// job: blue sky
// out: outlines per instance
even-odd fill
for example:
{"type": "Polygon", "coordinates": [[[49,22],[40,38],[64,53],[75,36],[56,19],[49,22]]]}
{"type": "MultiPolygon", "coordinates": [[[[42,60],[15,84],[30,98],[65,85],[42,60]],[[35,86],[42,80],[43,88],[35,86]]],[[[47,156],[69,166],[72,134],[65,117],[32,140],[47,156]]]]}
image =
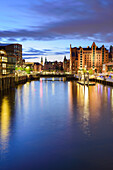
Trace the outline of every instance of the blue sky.
{"type": "Polygon", "coordinates": [[[1,2],[0,9],[1,13],[0,18],[0,43],[21,43],[23,46],[23,57],[26,58],[26,61],[40,61],[40,56],[46,57],[50,60],[55,60],[62,61],[65,54],[69,59],[69,47],[72,43],[72,47],[77,46],[81,46],[85,47],[89,45],[90,47],[94,40],[98,46],[101,46],[103,43],[108,49],[110,45],[113,45],[113,0],[62,0],[21,0],[17,1],[13,0],[7,1],[5,0],[1,2]]]}

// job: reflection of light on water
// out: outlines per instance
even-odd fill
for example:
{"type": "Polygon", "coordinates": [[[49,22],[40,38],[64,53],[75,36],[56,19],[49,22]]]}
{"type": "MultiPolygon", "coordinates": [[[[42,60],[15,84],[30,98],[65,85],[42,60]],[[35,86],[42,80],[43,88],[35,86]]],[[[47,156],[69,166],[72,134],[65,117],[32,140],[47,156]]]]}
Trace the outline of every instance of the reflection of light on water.
{"type": "Polygon", "coordinates": [[[104,96],[104,101],[106,105],[107,103],[108,93],[108,89],[105,85],[103,92],[104,96]]]}
{"type": "Polygon", "coordinates": [[[1,113],[1,140],[2,148],[4,151],[7,147],[9,138],[9,133],[10,129],[9,131],[10,123],[10,107],[8,101],[9,100],[5,97],[4,97],[2,102],[1,113]]]}
{"type": "Polygon", "coordinates": [[[65,82],[66,81],[66,77],[63,77],[63,81],[65,82]]]}
{"type": "Polygon", "coordinates": [[[46,97],[48,97],[48,82],[46,80],[46,97]]]}
{"type": "Polygon", "coordinates": [[[110,88],[108,88],[108,100],[110,100],[110,88]]]}
{"type": "Polygon", "coordinates": [[[82,106],[84,102],[84,86],[82,86],[78,84],[77,85],[77,101],[78,105],[82,106]]]}
{"type": "Polygon", "coordinates": [[[36,90],[35,89],[35,81],[32,81],[30,85],[31,89],[31,94],[30,92],[32,99],[33,100],[29,100],[32,102],[32,106],[34,103],[36,90]]]}
{"type": "Polygon", "coordinates": [[[101,96],[103,92],[103,85],[101,85],[101,96]]]}
{"type": "Polygon", "coordinates": [[[28,108],[29,102],[29,94],[30,82],[28,82],[24,85],[23,92],[23,99],[24,107],[27,111],[28,108]]]}
{"type": "Polygon", "coordinates": [[[52,95],[56,94],[55,93],[55,83],[52,83],[52,95]]]}
{"type": "Polygon", "coordinates": [[[89,87],[85,86],[84,91],[84,106],[83,119],[83,124],[84,132],[88,135],[90,135],[89,124],[89,99],[88,88],[89,87]]]}
{"type": "Polygon", "coordinates": [[[21,87],[20,84],[17,88],[17,93],[18,105],[19,111],[21,108],[21,87]]]}
{"type": "Polygon", "coordinates": [[[43,84],[42,79],[40,79],[40,94],[41,102],[41,106],[43,106],[43,99],[42,101],[43,97],[43,86],[42,82],[43,84]]]}
{"type": "Polygon", "coordinates": [[[54,81],[54,77],[53,76],[52,81],[54,81]]]}
{"type": "Polygon", "coordinates": [[[83,90],[83,97],[84,95],[85,88],[84,90],[85,87],[85,85],[82,90],[83,90]]]}
{"type": "Polygon", "coordinates": [[[72,116],[73,112],[73,96],[72,92],[73,94],[72,87],[72,82],[70,82],[72,81],[68,82],[68,92],[69,106],[69,111],[71,114],[72,116]]]}
{"type": "Polygon", "coordinates": [[[42,83],[42,79],[40,79],[40,98],[44,97],[43,96],[43,88],[42,83]]]}
{"type": "Polygon", "coordinates": [[[112,90],[111,101],[112,113],[113,111],[113,89],[112,90]]]}
{"type": "Polygon", "coordinates": [[[31,92],[33,98],[35,94],[35,83],[36,82],[32,81],[31,86],[31,92]]]}
{"type": "Polygon", "coordinates": [[[89,106],[90,108],[89,101],[90,103],[89,98],[89,87],[80,85],[77,85],[77,105],[79,114],[78,117],[80,123],[80,127],[82,128],[84,134],[87,134],[85,135],[89,136],[91,135],[90,124],[89,126],[90,113],[89,106]]]}

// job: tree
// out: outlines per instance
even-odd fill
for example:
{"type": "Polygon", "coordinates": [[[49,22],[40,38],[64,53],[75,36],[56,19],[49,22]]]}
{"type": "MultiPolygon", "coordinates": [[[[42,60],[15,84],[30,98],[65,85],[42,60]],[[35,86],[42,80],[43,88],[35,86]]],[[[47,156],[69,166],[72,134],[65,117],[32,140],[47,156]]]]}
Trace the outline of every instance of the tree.
{"type": "Polygon", "coordinates": [[[93,75],[93,70],[91,68],[89,71],[90,76],[92,73],[93,75]]]}

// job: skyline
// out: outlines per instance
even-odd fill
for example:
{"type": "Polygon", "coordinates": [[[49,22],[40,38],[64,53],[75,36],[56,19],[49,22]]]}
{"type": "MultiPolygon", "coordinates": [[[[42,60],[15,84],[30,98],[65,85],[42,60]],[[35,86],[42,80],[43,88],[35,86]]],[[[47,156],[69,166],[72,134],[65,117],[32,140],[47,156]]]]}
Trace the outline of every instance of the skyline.
{"type": "Polygon", "coordinates": [[[30,0],[25,0],[24,2],[21,0],[19,2],[12,0],[9,2],[5,3],[5,1],[1,2],[1,10],[2,16],[0,16],[1,24],[2,22],[0,33],[0,43],[21,43],[23,46],[23,58],[26,58],[26,61],[40,61],[41,55],[43,58],[46,57],[52,61],[57,60],[62,61],[65,54],[69,59],[69,48],[72,43],[72,47],[77,46],[81,46],[85,47],[87,46],[91,46],[93,41],[95,41],[97,46],[101,46],[104,44],[107,49],[109,49],[109,45],[113,45],[113,30],[112,32],[113,23],[111,22],[113,19],[112,12],[113,4],[112,0],[97,0],[93,2],[89,2],[88,0],[80,0],[79,2],[74,0],[63,0],[59,1],[53,0],[38,0],[40,1],[34,0],[33,2],[30,0]]]}

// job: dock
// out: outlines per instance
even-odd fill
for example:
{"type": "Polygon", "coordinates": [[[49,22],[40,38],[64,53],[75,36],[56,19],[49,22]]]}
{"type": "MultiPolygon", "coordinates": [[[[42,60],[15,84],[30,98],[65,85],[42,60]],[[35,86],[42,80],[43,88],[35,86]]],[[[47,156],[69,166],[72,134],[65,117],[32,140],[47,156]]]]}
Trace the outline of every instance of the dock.
{"type": "Polygon", "coordinates": [[[77,81],[78,84],[83,85],[90,86],[94,86],[95,84],[95,82],[89,82],[89,85],[87,81],[86,80],[84,84],[84,81],[77,81]]]}

